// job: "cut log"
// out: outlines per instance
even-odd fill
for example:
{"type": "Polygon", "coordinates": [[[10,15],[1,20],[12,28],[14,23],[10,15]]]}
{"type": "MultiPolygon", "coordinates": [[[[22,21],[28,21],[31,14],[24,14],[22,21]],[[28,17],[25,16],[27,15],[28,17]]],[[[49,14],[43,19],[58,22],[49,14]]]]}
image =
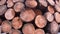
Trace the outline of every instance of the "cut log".
{"type": "Polygon", "coordinates": [[[27,23],[29,24],[25,24],[22,29],[23,34],[34,34],[35,30],[34,26],[32,25],[34,24],[27,23]]]}
{"type": "Polygon", "coordinates": [[[15,17],[12,21],[12,25],[14,29],[20,29],[21,28],[23,23],[19,17],[15,17]]]}
{"type": "Polygon", "coordinates": [[[35,17],[35,13],[34,12],[32,9],[28,9],[24,10],[22,13],[21,11],[20,17],[23,21],[28,22],[32,21],[35,17]]]}
{"type": "Polygon", "coordinates": [[[36,15],[35,22],[36,26],[40,28],[44,28],[46,26],[47,22],[44,16],[40,15],[38,15],[37,17],[36,15]]]}
{"type": "Polygon", "coordinates": [[[45,34],[44,30],[42,29],[36,29],[35,32],[35,34],[45,34]]]}
{"type": "Polygon", "coordinates": [[[15,15],[15,11],[11,8],[10,8],[6,11],[5,16],[5,17],[8,21],[9,20],[13,19],[15,15]]]}

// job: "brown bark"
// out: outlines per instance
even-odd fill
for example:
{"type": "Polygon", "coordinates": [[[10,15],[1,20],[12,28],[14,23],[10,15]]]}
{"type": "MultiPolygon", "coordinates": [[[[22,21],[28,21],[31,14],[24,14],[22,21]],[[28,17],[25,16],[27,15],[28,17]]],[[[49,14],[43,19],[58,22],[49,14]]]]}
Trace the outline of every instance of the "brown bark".
{"type": "Polygon", "coordinates": [[[59,29],[59,28],[58,24],[54,21],[50,24],[50,30],[51,34],[57,34],[59,29]]]}
{"type": "Polygon", "coordinates": [[[14,10],[11,8],[10,8],[6,11],[5,16],[5,18],[8,20],[10,20],[14,18],[15,14],[14,10]]]}
{"type": "Polygon", "coordinates": [[[55,13],[53,12],[55,12],[53,7],[52,6],[48,6],[48,11],[53,14],[55,13]]]}
{"type": "Polygon", "coordinates": [[[7,7],[12,7],[14,4],[12,0],[8,0],[7,3],[7,7]]]}
{"type": "Polygon", "coordinates": [[[46,26],[47,22],[44,16],[40,15],[38,15],[37,17],[36,15],[35,22],[36,26],[40,28],[44,28],[46,26]]]}
{"type": "Polygon", "coordinates": [[[3,21],[1,26],[3,27],[1,27],[3,32],[7,33],[10,32],[11,28],[12,28],[10,22],[6,20],[4,21],[3,21]]]}
{"type": "Polygon", "coordinates": [[[35,17],[35,13],[34,12],[32,9],[28,9],[24,10],[22,13],[21,11],[20,17],[23,21],[28,22],[32,21],[35,17]]]}
{"type": "Polygon", "coordinates": [[[45,34],[44,30],[42,29],[36,29],[35,32],[35,34],[45,34]]]}
{"type": "Polygon", "coordinates": [[[13,7],[16,13],[17,12],[21,12],[24,8],[25,7],[23,3],[19,2],[18,2],[16,3],[15,3],[14,7],[13,7]]]}
{"type": "Polygon", "coordinates": [[[2,5],[1,7],[0,5],[0,16],[4,14],[6,12],[7,8],[7,6],[6,5],[2,5]]]}
{"type": "Polygon", "coordinates": [[[34,26],[32,25],[34,24],[27,23],[29,24],[25,24],[22,29],[23,34],[34,34],[35,30],[34,26]]]}
{"type": "Polygon", "coordinates": [[[50,22],[54,21],[54,15],[49,12],[46,12],[45,15],[47,20],[50,22]]]}
{"type": "Polygon", "coordinates": [[[12,25],[14,29],[20,29],[21,28],[23,23],[22,22],[20,18],[19,17],[15,17],[12,21],[12,25]]]}
{"type": "Polygon", "coordinates": [[[60,16],[59,12],[57,12],[53,15],[55,16],[55,21],[56,19],[57,23],[60,23],[60,16]]]}
{"type": "Polygon", "coordinates": [[[37,6],[37,2],[35,1],[27,1],[26,0],[25,5],[30,8],[35,8],[37,6]]]}

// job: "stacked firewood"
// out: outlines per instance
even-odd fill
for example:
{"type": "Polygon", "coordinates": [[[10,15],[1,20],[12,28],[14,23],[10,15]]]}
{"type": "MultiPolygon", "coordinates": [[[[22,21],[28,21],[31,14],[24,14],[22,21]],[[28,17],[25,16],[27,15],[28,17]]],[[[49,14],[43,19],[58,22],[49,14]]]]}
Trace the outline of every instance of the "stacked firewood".
{"type": "Polygon", "coordinates": [[[60,30],[60,0],[0,0],[0,34],[59,34],[60,30]]]}

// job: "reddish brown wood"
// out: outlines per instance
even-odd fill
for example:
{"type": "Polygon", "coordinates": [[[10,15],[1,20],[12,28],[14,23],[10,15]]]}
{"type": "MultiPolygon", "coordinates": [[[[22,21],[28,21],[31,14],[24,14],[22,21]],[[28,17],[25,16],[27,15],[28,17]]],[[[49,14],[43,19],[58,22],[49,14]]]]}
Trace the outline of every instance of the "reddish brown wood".
{"type": "Polygon", "coordinates": [[[12,21],[12,25],[14,29],[20,29],[21,28],[23,23],[22,22],[20,18],[19,17],[15,17],[12,21]]]}
{"type": "Polygon", "coordinates": [[[34,11],[31,9],[28,9],[24,10],[22,13],[21,11],[20,17],[23,21],[28,22],[32,21],[34,19],[35,15],[34,11]]]}
{"type": "Polygon", "coordinates": [[[42,29],[36,29],[35,32],[35,34],[45,34],[44,30],[42,29]]]}
{"type": "Polygon", "coordinates": [[[59,12],[57,12],[53,15],[55,16],[55,21],[56,19],[57,23],[60,23],[60,16],[59,12]]]}
{"type": "Polygon", "coordinates": [[[32,25],[34,24],[27,23],[29,24],[25,24],[22,29],[23,34],[34,34],[35,30],[34,26],[32,25]]]}
{"type": "Polygon", "coordinates": [[[2,5],[1,7],[0,5],[0,16],[4,14],[6,12],[7,8],[7,6],[6,5],[2,5]]]}
{"type": "Polygon", "coordinates": [[[37,9],[34,9],[34,11],[37,17],[37,15],[42,15],[42,14],[41,10],[37,9]]]}
{"type": "Polygon", "coordinates": [[[24,4],[20,2],[16,2],[18,3],[15,3],[14,8],[15,11],[17,12],[21,12],[24,8],[24,4]]]}
{"type": "Polygon", "coordinates": [[[50,25],[50,30],[51,34],[57,34],[59,29],[59,27],[57,23],[55,22],[57,21],[53,21],[50,25]]]}
{"type": "Polygon", "coordinates": [[[12,7],[14,4],[12,0],[8,0],[7,3],[7,7],[12,7]]]}
{"type": "Polygon", "coordinates": [[[9,34],[22,34],[20,30],[18,30],[12,29],[9,34]]]}
{"type": "Polygon", "coordinates": [[[8,20],[10,20],[14,18],[15,14],[14,10],[11,8],[10,8],[6,11],[5,16],[5,18],[8,20]]]}
{"type": "Polygon", "coordinates": [[[6,1],[7,0],[0,0],[0,5],[4,5],[6,1]]]}
{"type": "Polygon", "coordinates": [[[3,21],[1,26],[3,27],[1,27],[3,32],[7,33],[10,32],[11,28],[12,28],[10,22],[6,20],[4,21],[3,21]]]}
{"type": "Polygon", "coordinates": [[[40,7],[41,5],[45,7],[49,6],[48,5],[46,1],[47,0],[38,0],[39,2],[40,7]]]}
{"type": "Polygon", "coordinates": [[[46,12],[45,14],[46,18],[49,22],[52,22],[54,19],[54,15],[51,13],[50,12],[46,12]]]}
{"type": "Polygon", "coordinates": [[[44,28],[46,26],[47,22],[44,16],[42,15],[38,15],[37,17],[36,15],[35,22],[36,26],[40,28],[44,28]]]}
{"type": "Polygon", "coordinates": [[[55,13],[53,12],[55,12],[53,7],[52,6],[48,6],[48,11],[53,14],[55,13]]]}
{"type": "Polygon", "coordinates": [[[34,8],[37,6],[37,2],[35,1],[26,1],[25,4],[27,7],[34,8]]]}

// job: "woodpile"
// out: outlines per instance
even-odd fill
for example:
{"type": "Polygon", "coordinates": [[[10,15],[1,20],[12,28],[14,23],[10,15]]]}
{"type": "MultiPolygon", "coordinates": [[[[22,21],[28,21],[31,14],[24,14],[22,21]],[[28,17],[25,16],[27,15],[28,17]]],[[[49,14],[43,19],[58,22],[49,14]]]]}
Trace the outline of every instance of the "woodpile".
{"type": "Polygon", "coordinates": [[[0,34],[60,34],[60,0],[0,0],[0,34]]]}

